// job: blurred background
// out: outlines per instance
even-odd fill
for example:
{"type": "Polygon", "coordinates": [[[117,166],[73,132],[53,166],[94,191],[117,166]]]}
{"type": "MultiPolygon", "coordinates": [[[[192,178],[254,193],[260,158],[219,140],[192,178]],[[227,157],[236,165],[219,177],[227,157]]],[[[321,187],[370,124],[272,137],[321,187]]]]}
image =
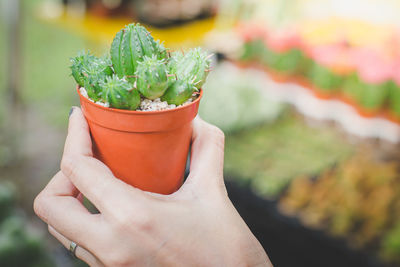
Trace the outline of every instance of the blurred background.
{"type": "Polygon", "coordinates": [[[166,48],[175,49],[203,46],[214,54],[213,69],[204,88],[205,94],[199,111],[203,118],[223,129],[226,135],[225,176],[230,198],[268,253],[275,266],[400,266],[400,15],[400,1],[394,0],[84,0],[0,0],[0,266],[86,266],[79,261],[72,259],[64,248],[47,233],[47,227],[33,215],[32,200],[58,170],[63,146],[70,107],[79,103],[69,68],[69,59],[82,50],[89,50],[100,56],[107,53],[114,34],[123,26],[132,22],[140,22],[148,28],[156,39],[165,40],[166,48]]]}

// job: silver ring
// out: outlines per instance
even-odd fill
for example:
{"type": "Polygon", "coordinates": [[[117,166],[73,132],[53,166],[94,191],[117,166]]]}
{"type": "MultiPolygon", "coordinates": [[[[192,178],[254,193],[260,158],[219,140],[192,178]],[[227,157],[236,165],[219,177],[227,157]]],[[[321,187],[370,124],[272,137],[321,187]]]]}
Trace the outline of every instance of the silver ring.
{"type": "Polygon", "coordinates": [[[72,255],[76,258],[76,250],[78,246],[75,242],[72,241],[70,244],[69,250],[72,255]]]}

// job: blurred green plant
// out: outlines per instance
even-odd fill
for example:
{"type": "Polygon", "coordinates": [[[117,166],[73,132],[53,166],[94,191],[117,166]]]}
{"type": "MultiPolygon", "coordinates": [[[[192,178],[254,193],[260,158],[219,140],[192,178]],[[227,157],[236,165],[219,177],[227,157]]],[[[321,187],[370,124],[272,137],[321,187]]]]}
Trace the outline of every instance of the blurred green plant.
{"type": "Polygon", "coordinates": [[[390,110],[391,115],[397,118],[400,113],[400,102],[398,97],[400,94],[400,87],[392,80],[383,81],[376,84],[364,81],[354,70],[350,73],[338,73],[331,67],[324,66],[313,60],[304,48],[294,48],[284,52],[274,52],[261,37],[256,39],[245,41],[239,53],[238,60],[247,63],[253,64],[264,67],[269,71],[275,72],[283,77],[288,81],[292,78],[308,81],[311,88],[328,97],[345,97],[359,108],[361,108],[363,112],[381,116],[380,111],[390,110]]]}
{"type": "MultiPolygon", "coordinates": [[[[6,61],[7,63],[6,56],[7,56],[6,49],[7,48],[6,44],[6,40],[9,40],[6,36],[7,32],[6,31],[5,24],[0,18],[0,34],[3,38],[1,39],[3,39],[0,43],[0,99],[2,99],[2,103],[0,106],[0,125],[3,125],[4,118],[5,112],[4,107],[5,109],[6,93],[6,61]]],[[[0,127],[1,130],[3,128],[1,127],[0,127]]]]}
{"type": "Polygon", "coordinates": [[[204,87],[204,95],[200,105],[199,115],[205,120],[220,127],[226,133],[230,133],[253,126],[261,123],[275,120],[282,111],[284,106],[275,102],[267,98],[265,93],[263,93],[264,85],[263,81],[259,80],[256,75],[250,71],[245,71],[239,70],[230,63],[224,63],[215,67],[209,76],[207,82],[204,87]]]}
{"type": "Polygon", "coordinates": [[[318,89],[329,92],[336,91],[338,91],[341,87],[343,83],[344,77],[336,74],[328,68],[325,67],[315,62],[313,62],[310,67],[309,71],[307,72],[306,76],[314,85],[318,87],[318,89]]]}
{"type": "Polygon", "coordinates": [[[15,267],[27,266],[32,267],[40,267],[55,266],[45,249],[43,241],[40,237],[32,233],[27,227],[27,220],[21,212],[15,207],[16,189],[11,183],[5,182],[1,182],[0,185],[0,266],[15,267]]]}
{"type": "Polygon", "coordinates": [[[382,244],[381,254],[383,258],[390,260],[399,264],[400,264],[400,224],[398,221],[395,226],[389,231],[386,233],[383,239],[382,244]]]}
{"type": "Polygon", "coordinates": [[[10,215],[14,207],[15,198],[16,194],[16,190],[15,188],[12,184],[7,182],[2,182],[4,183],[0,183],[0,222],[2,222],[6,217],[10,215]]]}
{"type": "Polygon", "coordinates": [[[299,216],[303,223],[309,226],[325,229],[334,235],[345,237],[353,246],[374,249],[377,254],[381,254],[387,260],[400,263],[400,226],[398,222],[400,218],[400,177],[398,173],[399,166],[397,162],[382,162],[374,157],[374,151],[365,148],[360,150],[348,160],[336,166],[321,173],[318,179],[313,180],[308,176],[302,176],[294,180],[280,202],[281,210],[287,214],[299,216]]]}
{"type": "Polygon", "coordinates": [[[293,48],[285,52],[276,52],[268,48],[265,43],[262,39],[254,39],[256,40],[249,41],[244,44],[241,51],[240,60],[258,63],[271,69],[288,75],[295,75],[304,74],[308,72],[313,62],[299,49],[293,48]]]}
{"type": "Polygon", "coordinates": [[[70,72],[67,65],[69,61],[69,57],[78,50],[87,47],[100,52],[105,51],[105,47],[101,45],[88,42],[74,32],[60,29],[59,25],[42,20],[37,15],[35,11],[42,2],[38,0],[21,1],[22,5],[22,12],[21,51],[22,56],[21,77],[22,88],[21,92],[24,103],[28,106],[40,112],[46,120],[50,121],[52,125],[63,127],[66,122],[65,117],[71,107],[71,103],[78,103],[78,98],[74,92],[75,84],[69,76],[70,72]],[[45,68],[46,72],[42,72],[45,68]]]}
{"type": "Polygon", "coordinates": [[[276,122],[272,124],[267,124],[238,132],[226,138],[225,161],[225,171],[235,177],[236,176],[239,183],[247,184],[259,195],[266,198],[276,198],[288,185],[293,179],[300,175],[315,175],[338,162],[342,161],[348,157],[352,152],[352,146],[344,141],[340,136],[327,127],[321,128],[313,128],[309,127],[300,119],[295,117],[292,113],[288,112],[276,122]]]}
{"type": "Polygon", "coordinates": [[[359,76],[358,74],[354,73],[345,78],[342,90],[345,95],[351,99],[352,99],[367,111],[375,111],[380,109],[389,101],[388,96],[390,96],[391,90],[391,86],[396,84],[390,81],[389,81],[378,84],[373,84],[364,82],[359,76]]]}

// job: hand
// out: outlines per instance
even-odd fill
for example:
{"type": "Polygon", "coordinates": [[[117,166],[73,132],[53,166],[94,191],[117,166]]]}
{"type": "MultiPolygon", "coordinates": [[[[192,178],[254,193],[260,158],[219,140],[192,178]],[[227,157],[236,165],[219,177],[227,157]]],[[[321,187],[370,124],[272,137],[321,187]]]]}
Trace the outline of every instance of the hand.
{"type": "Polygon", "coordinates": [[[72,240],[79,245],[76,251],[76,256],[92,266],[156,266],[160,265],[173,266],[272,266],[264,250],[235,209],[228,198],[223,179],[224,137],[222,131],[198,118],[193,121],[192,152],[190,174],[183,186],[176,192],[170,195],[160,195],[139,190],[114,177],[111,171],[101,162],[93,157],[91,140],[87,123],[80,109],[75,107],[71,117],[60,170],[34,201],[34,211],[48,226],[50,233],[54,236],[68,249],[72,240]],[[100,213],[92,214],[82,205],[82,195],[86,196],[97,208],[100,213]]]}

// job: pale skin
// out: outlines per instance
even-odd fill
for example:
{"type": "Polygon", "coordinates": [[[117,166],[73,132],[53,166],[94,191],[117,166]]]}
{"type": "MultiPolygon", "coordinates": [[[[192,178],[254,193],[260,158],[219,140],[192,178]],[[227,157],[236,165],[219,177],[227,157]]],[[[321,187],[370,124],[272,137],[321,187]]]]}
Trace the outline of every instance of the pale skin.
{"type": "Polygon", "coordinates": [[[68,132],[61,164],[61,169],[51,180],[34,201],[34,211],[48,226],[49,232],[68,249],[72,240],[79,245],[76,251],[76,256],[92,266],[272,266],[265,251],[240,216],[228,198],[223,178],[224,136],[221,130],[197,118],[193,121],[192,153],[189,177],[178,191],[170,195],[161,195],[142,191],[129,185],[114,177],[109,168],[92,156],[92,146],[88,126],[80,109],[75,107],[70,117],[68,132]],[[100,213],[92,214],[82,205],[82,195],[86,196],[97,208],[100,213]]]}

